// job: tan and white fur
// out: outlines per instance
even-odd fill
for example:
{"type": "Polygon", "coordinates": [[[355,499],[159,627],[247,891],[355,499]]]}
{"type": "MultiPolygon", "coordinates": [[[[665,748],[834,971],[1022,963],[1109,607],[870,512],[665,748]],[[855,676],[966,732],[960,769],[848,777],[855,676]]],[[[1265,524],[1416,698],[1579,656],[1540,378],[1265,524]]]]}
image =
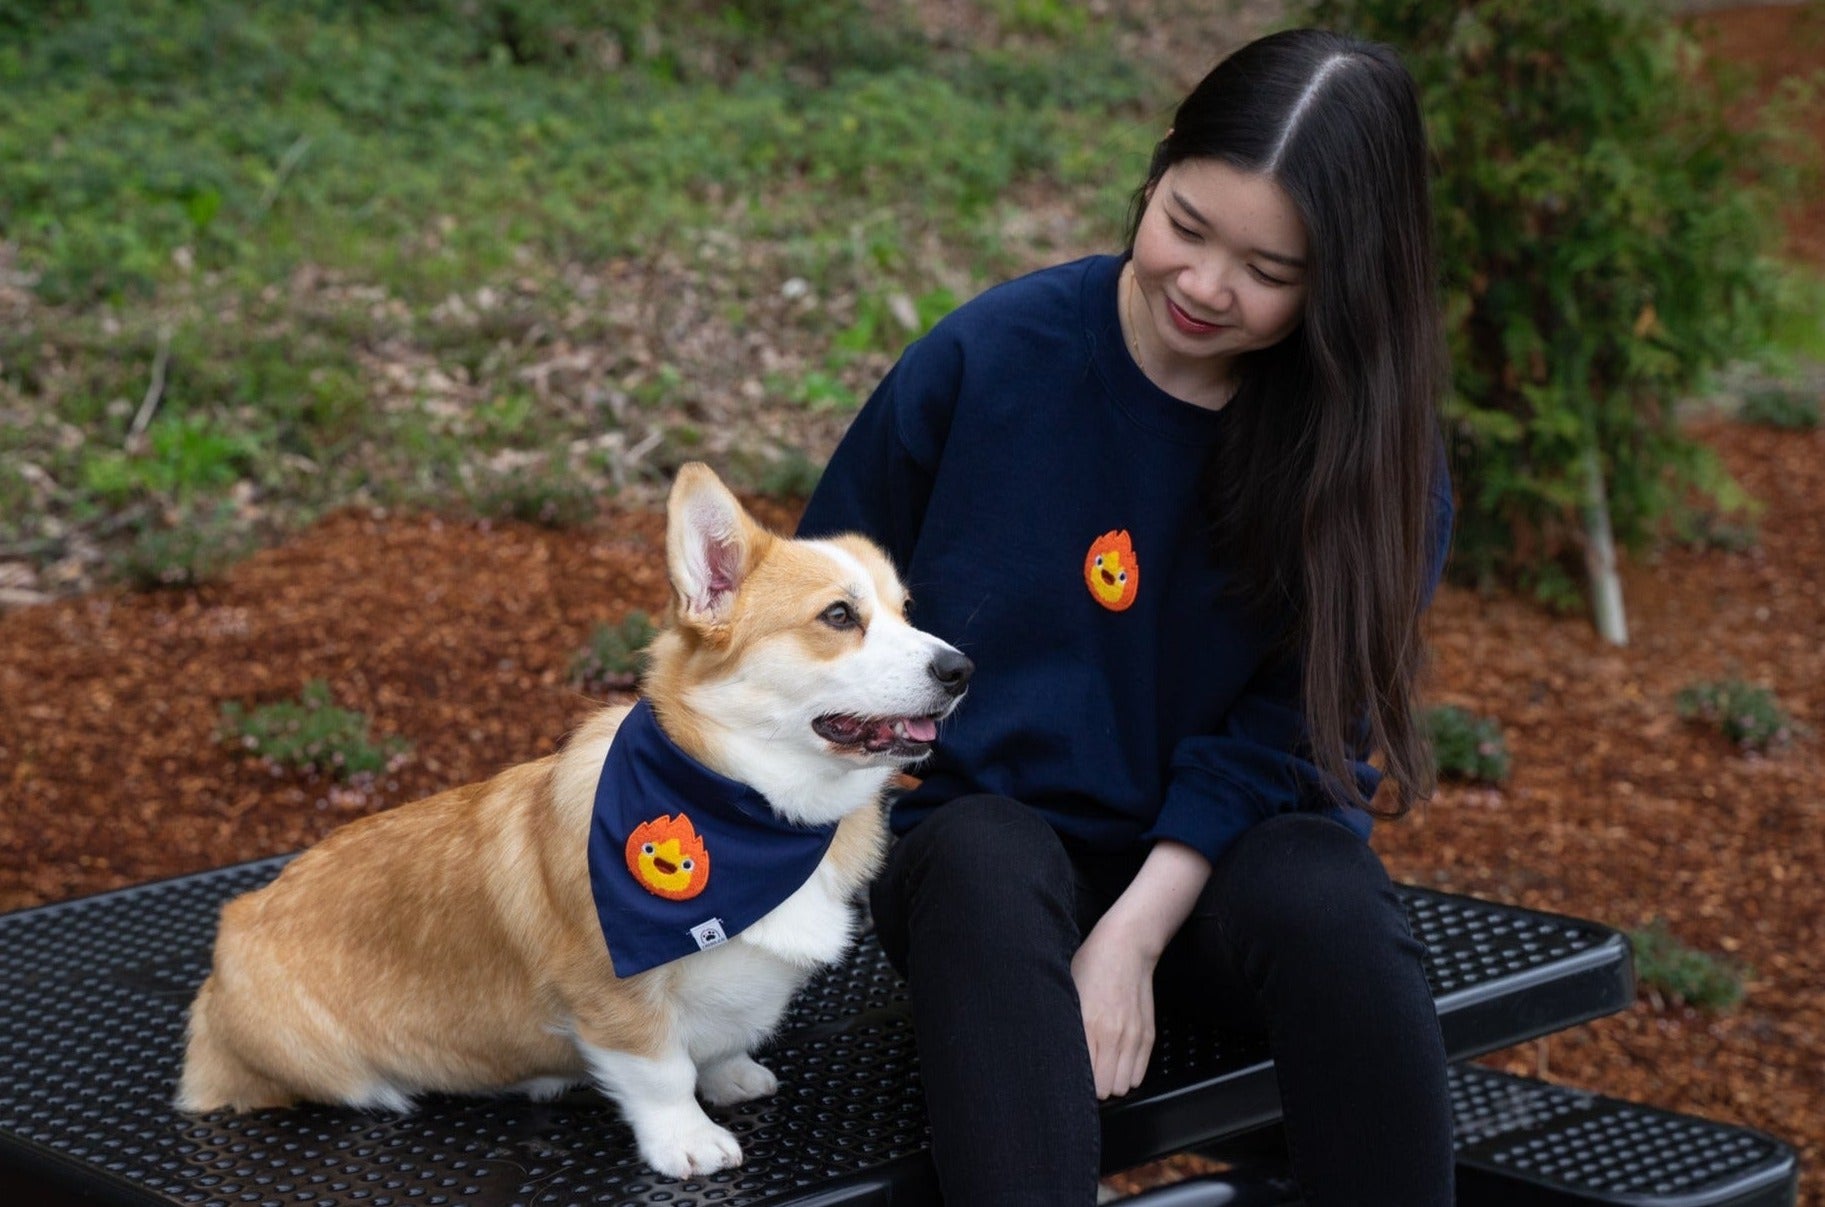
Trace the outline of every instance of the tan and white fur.
{"type": "Polygon", "coordinates": [[[672,622],[651,647],[645,691],[670,738],[704,765],[758,789],[781,815],[806,823],[838,822],[835,839],[811,878],[780,906],[727,943],[626,978],[616,978],[593,907],[586,854],[595,783],[624,707],[605,707],[582,724],[560,753],[345,826],[291,863],[273,883],[224,906],[211,972],[194,1001],[177,1105],[185,1111],[250,1110],[310,1101],[405,1111],[418,1093],[520,1090],[544,1098],[587,1079],[619,1105],[651,1167],[674,1177],[700,1176],[741,1162],[737,1141],[699,1106],[737,1103],[774,1093],[778,1081],[748,1053],[776,1027],[794,993],[818,967],[840,959],[854,940],[856,896],[878,868],[886,841],[880,795],[900,766],[926,752],[934,725],[961,697],[969,660],[905,621],[906,595],[884,553],[861,537],[790,541],[764,531],[705,466],[681,470],[668,505],[667,564],[674,595],[672,622]]]}

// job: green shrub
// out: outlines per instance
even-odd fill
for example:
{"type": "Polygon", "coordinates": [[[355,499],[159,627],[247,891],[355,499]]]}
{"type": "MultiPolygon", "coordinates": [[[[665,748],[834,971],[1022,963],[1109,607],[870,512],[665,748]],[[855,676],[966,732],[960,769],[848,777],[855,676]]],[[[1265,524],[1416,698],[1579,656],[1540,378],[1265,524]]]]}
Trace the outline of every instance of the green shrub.
{"type": "Polygon", "coordinates": [[[1704,1011],[1713,1012],[1729,1010],[1739,1004],[1745,994],[1744,981],[1753,971],[1681,944],[1670,932],[1664,919],[1656,918],[1645,928],[1629,932],[1638,988],[1704,1011]]]}
{"type": "Polygon", "coordinates": [[[1014,31],[1054,36],[1064,33],[1081,33],[1086,27],[1090,15],[1084,8],[1064,0],[987,0],[985,7],[1004,26],[1014,31]]]}
{"type": "Polygon", "coordinates": [[[1557,615],[1566,616],[1574,615],[1582,610],[1583,600],[1576,575],[1568,568],[1569,556],[1562,556],[1551,559],[1544,559],[1518,568],[1515,577],[1517,586],[1534,600],[1536,604],[1557,615]]]}
{"type": "Polygon", "coordinates": [[[221,708],[221,738],[227,744],[273,765],[341,779],[380,773],[409,750],[408,744],[395,736],[376,743],[369,735],[369,720],[362,713],[335,707],[328,683],[315,679],[306,683],[298,700],[272,703],[249,711],[236,702],[227,702],[221,708]]]}
{"type": "Polygon", "coordinates": [[[1749,751],[1767,751],[1785,746],[1803,729],[1786,711],[1770,689],[1734,677],[1724,680],[1699,682],[1680,690],[1674,702],[1681,718],[1706,722],[1714,726],[1741,749],[1749,751]]]}
{"type": "Polygon", "coordinates": [[[1462,506],[1454,569],[1474,576],[1504,578],[1577,546],[1595,477],[1618,541],[1635,547],[1658,534],[1661,519],[1694,490],[1730,504],[1739,493],[1713,454],[1681,433],[1673,403],[1697,389],[1707,371],[1759,350],[1780,315],[1777,202],[1798,189],[1776,121],[1739,129],[1726,118],[1728,91],[1660,0],[1473,0],[1421,5],[1408,0],[1313,0],[1304,16],[1399,47],[1419,83],[1438,169],[1433,184],[1455,383],[1447,408],[1462,506]]]}
{"type": "Polygon", "coordinates": [[[479,515],[490,518],[508,518],[556,529],[581,527],[591,522],[598,513],[600,498],[596,487],[569,471],[559,462],[538,468],[490,475],[482,484],[469,491],[469,504],[479,515]]]}
{"type": "Polygon", "coordinates": [[[789,447],[777,457],[769,458],[751,474],[756,490],[770,497],[808,499],[821,478],[823,467],[796,447],[789,447]]]}
{"type": "Polygon", "coordinates": [[[634,609],[618,624],[599,624],[593,632],[587,645],[572,660],[569,677],[582,690],[593,695],[634,689],[644,668],[646,648],[657,634],[657,628],[646,612],[634,609]]]}
{"type": "Polygon", "coordinates": [[[170,524],[151,520],[139,526],[124,546],[110,554],[109,562],[114,579],[139,590],[194,587],[220,579],[230,566],[251,552],[254,538],[234,519],[232,507],[224,503],[212,509],[192,509],[170,524]]]}
{"type": "Polygon", "coordinates": [[[958,300],[950,289],[938,288],[912,298],[898,291],[865,293],[857,299],[855,317],[850,326],[839,332],[832,339],[832,349],[838,359],[847,360],[867,351],[896,352],[908,341],[922,336],[940,319],[956,308],[958,300]]]}
{"type": "Polygon", "coordinates": [[[808,499],[821,478],[824,467],[796,446],[763,445],[732,450],[727,459],[725,479],[739,493],[755,493],[774,499],[808,499]]]}
{"type": "Polygon", "coordinates": [[[1771,387],[1752,391],[1745,398],[1740,414],[1741,418],[1748,422],[1790,431],[1808,431],[1818,428],[1821,418],[1820,399],[1790,387],[1771,387]]]}
{"type": "Polygon", "coordinates": [[[812,369],[793,382],[776,376],[768,379],[774,393],[784,396],[814,412],[835,411],[853,411],[860,406],[862,399],[838,374],[824,369],[812,369]]]}
{"type": "Polygon", "coordinates": [[[210,418],[185,416],[156,421],[147,429],[147,453],[103,452],[92,456],[83,463],[84,486],[106,500],[116,503],[144,492],[182,500],[221,490],[238,480],[257,452],[249,438],[229,433],[210,418]]]}
{"type": "Polygon", "coordinates": [[[1752,514],[1723,512],[1711,507],[1699,506],[1684,509],[1674,518],[1673,535],[1682,544],[1700,551],[1715,549],[1740,553],[1756,548],[1760,542],[1759,530],[1752,514]]]}
{"type": "Polygon", "coordinates": [[[1789,265],[1777,283],[1781,299],[1781,314],[1771,334],[1770,361],[1776,366],[1791,367],[1797,363],[1825,361],[1825,275],[1799,265],[1789,265]]]}
{"type": "Polygon", "coordinates": [[[1499,720],[1479,716],[1457,706],[1443,705],[1428,710],[1424,719],[1441,779],[1498,786],[1507,780],[1510,769],[1510,757],[1499,720]]]}

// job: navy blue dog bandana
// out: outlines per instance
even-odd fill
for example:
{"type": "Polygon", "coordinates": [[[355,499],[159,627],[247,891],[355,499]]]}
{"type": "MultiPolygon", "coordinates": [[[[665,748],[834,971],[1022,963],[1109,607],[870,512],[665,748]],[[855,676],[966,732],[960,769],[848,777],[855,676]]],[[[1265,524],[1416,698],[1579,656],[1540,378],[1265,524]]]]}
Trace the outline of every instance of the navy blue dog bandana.
{"type": "Polygon", "coordinates": [[[660,728],[649,703],[643,698],[632,709],[613,738],[598,781],[588,845],[588,862],[594,902],[616,976],[626,977],[727,941],[777,907],[810,878],[834,838],[836,824],[808,828],[779,818],[759,791],[705,767],[679,748],[660,728]]]}

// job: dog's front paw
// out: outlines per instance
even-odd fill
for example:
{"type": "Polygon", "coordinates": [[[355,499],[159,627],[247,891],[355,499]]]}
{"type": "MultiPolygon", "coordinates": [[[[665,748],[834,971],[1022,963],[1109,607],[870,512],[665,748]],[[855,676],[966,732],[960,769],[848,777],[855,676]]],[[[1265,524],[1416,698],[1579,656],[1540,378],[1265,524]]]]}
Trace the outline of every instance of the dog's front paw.
{"type": "Polygon", "coordinates": [[[744,1053],[708,1067],[699,1074],[698,1089],[704,1100],[714,1106],[726,1106],[750,1101],[774,1094],[779,1088],[778,1080],[772,1072],[744,1053]]]}
{"type": "Polygon", "coordinates": [[[699,1113],[699,1119],[676,1128],[638,1135],[641,1157],[657,1172],[680,1180],[707,1175],[741,1164],[742,1156],[739,1144],[731,1133],[699,1113]]]}

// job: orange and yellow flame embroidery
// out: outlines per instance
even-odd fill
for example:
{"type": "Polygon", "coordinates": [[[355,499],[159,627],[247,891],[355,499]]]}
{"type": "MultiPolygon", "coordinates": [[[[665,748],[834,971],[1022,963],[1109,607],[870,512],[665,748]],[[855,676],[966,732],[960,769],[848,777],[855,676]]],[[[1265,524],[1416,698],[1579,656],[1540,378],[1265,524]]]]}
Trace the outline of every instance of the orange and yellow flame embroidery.
{"type": "Polygon", "coordinates": [[[664,815],[635,827],[627,842],[625,850],[627,866],[639,884],[654,895],[673,901],[688,900],[702,892],[707,885],[710,872],[710,859],[704,844],[687,816],[682,812],[675,817],[664,815]]]}
{"type": "Polygon", "coordinates": [[[1093,598],[1104,607],[1113,611],[1124,611],[1134,602],[1139,582],[1139,566],[1130,535],[1126,530],[1113,530],[1096,538],[1085,557],[1084,578],[1093,598]]]}

